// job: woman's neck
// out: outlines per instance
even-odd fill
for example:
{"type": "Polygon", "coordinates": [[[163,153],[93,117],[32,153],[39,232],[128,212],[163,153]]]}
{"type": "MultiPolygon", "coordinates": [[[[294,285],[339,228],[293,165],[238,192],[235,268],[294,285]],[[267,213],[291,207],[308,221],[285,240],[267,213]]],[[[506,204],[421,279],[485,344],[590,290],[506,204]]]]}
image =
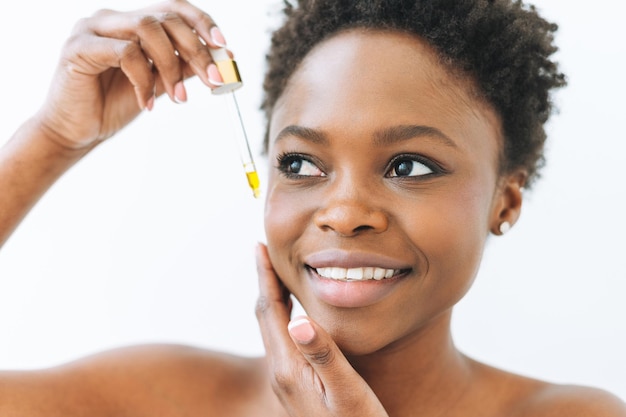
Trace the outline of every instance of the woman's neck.
{"type": "Polygon", "coordinates": [[[451,310],[439,316],[421,329],[403,339],[376,352],[368,355],[348,358],[353,366],[372,388],[388,411],[390,415],[440,415],[442,409],[445,415],[447,410],[453,408],[456,402],[461,399],[475,378],[470,361],[456,349],[452,340],[450,329],[451,310]]]}

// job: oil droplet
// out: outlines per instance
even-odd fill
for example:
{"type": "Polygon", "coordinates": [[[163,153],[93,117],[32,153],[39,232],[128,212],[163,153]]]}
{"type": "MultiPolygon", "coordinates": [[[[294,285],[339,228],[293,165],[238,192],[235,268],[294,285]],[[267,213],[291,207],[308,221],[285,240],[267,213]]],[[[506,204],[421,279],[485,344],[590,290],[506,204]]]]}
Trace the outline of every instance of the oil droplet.
{"type": "Polygon", "coordinates": [[[248,171],[250,172],[246,172],[248,183],[253,192],[255,198],[259,198],[260,194],[260,181],[258,175],[256,171],[248,171]]]}

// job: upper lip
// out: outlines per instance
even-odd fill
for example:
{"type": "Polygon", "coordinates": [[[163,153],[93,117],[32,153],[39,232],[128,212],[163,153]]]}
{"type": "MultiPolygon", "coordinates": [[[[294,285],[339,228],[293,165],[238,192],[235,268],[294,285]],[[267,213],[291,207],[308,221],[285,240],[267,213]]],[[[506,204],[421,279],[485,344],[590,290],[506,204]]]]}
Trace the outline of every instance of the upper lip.
{"type": "Polygon", "coordinates": [[[377,267],[386,269],[403,270],[410,269],[411,267],[398,259],[376,253],[355,251],[350,251],[331,249],[333,250],[324,250],[310,254],[305,257],[304,262],[310,267],[315,268],[336,267],[349,269],[363,267],[377,267]]]}

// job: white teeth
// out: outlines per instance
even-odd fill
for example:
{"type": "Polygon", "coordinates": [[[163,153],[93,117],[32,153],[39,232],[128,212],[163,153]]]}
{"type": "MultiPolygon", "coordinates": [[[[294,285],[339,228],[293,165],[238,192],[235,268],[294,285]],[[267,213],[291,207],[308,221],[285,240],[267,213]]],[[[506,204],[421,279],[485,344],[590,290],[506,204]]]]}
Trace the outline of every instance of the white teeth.
{"type": "MultiPolygon", "coordinates": [[[[380,268],[376,268],[374,272],[373,278],[377,280],[380,280],[384,278],[386,274],[386,272],[384,269],[380,268]]],[[[392,273],[393,275],[393,270],[392,273]]]]}
{"type": "Polygon", "coordinates": [[[346,271],[346,279],[362,280],[364,277],[364,272],[362,268],[351,268],[346,271]]]}
{"type": "Polygon", "coordinates": [[[380,280],[393,277],[397,271],[393,269],[389,269],[374,267],[350,268],[328,267],[316,268],[316,272],[322,277],[337,280],[341,280],[345,281],[350,280],[380,280]]]}
{"type": "Polygon", "coordinates": [[[345,279],[346,277],[346,269],[342,268],[336,268],[334,267],[329,269],[331,269],[331,272],[330,277],[334,279],[345,279]]]}

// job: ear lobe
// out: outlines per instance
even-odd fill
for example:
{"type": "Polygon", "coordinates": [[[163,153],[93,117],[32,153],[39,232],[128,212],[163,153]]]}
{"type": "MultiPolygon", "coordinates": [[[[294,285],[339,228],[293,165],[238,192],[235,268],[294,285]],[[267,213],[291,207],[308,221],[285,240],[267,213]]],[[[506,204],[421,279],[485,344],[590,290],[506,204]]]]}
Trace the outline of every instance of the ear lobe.
{"type": "Polygon", "coordinates": [[[490,229],[493,234],[498,235],[503,235],[513,226],[520,217],[523,198],[523,188],[526,182],[527,176],[524,170],[513,174],[502,177],[499,184],[494,201],[490,224],[490,229]]]}

